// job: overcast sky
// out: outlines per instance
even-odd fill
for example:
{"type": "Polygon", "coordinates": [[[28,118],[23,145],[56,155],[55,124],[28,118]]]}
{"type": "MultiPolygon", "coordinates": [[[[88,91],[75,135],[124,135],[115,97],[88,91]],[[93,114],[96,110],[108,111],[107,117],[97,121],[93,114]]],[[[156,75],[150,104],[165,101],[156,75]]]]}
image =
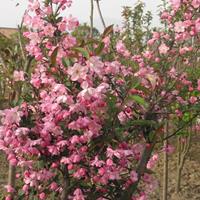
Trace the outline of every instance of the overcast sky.
{"type": "MultiPolygon", "coordinates": [[[[0,0],[1,4],[0,9],[0,27],[16,27],[20,22],[23,14],[26,8],[28,0],[0,0]],[[20,4],[16,7],[17,2],[18,3],[20,4]]],[[[132,6],[138,1],[136,0],[103,0],[100,2],[102,9],[103,13],[106,23],[106,25],[115,24],[120,24],[121,22],[121,16],[122,6],[132,6]]],[[[78,18],[80,22],[88,22],[89,20],[90,4],[89,5],[90,0],[73,0],[73,5],[66,13],[66,15],[72,14],[78,18]]],[[[161,4],[161,0],[142,0],[145,2],[147,9],[148,10],[152,11],[154,17],[153,24],[154,25],[158,25],[158,10],[157,5],[161,4]]],[[[100,30],[102,27],[99,18],[96,11],[95,13],[95,26],[99,28],[100,30]]],[[[95,6],[95,11],[97,10],[95,6]]]]}

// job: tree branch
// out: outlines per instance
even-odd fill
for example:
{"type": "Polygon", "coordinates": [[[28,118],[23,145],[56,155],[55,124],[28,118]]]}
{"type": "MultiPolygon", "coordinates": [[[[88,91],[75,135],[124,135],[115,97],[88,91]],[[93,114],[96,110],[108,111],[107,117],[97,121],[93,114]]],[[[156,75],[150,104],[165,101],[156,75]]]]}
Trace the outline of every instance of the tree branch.
{"type": "Polygon", "coordinates": [[[106,25],[102,14],[99,2],[101,0],[95,0],[96,2],[97,7],[100,18],[104,28],[105,30],[106,26],[106,25]]]}
{"type": "Polygon", "coordinates": [[[91,1],[91,8],[90,21],[90,36],[92,39],[93,35],[93,24],[94,18],[93,20],[94,12],[94,5],[93,0],[89,0],[91,1]]]}
{"type": "Polygon", "coordinates": [[[195,115],[190,119],[190,120],[183,125],[173,133],[170,135],[164,138],[162,141],[166,140],[174,136],[181,130],[184,128],[194,120],[199,114],[199,113],[195,115]]]}

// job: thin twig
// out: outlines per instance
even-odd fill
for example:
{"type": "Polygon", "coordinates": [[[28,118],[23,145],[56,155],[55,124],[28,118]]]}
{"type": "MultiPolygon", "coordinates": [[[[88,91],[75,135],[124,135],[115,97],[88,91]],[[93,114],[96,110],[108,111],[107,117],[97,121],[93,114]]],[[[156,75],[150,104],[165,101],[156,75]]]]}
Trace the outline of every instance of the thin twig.
{"type": "Polygon", "coordinates": [[[93,0],[89,0],[91,1],[91,8],[90,21],[90,36],[92,39],[93,35],[93,24],[94,18],[93,20],[94,12],[94,5],[93,0]]]}
{"type": "Polygon", "coordinates": [[[163,141],[172,137],[178,133],[178,132],[184,128],[194,120],[199,114],[199,113],[195,115],[190,119],[190,120],[183,125],[173,133],[170,135],[164,138],[163,138],[162,142],[163,141]]]}
{"type": "Polygon", "coordinates": [[[95,0],[96,2],[97,7],[100,18],[104,28],[105,30],[106,26],[106,25],[102,14],[99,1],[101,0],[95,0]]]}

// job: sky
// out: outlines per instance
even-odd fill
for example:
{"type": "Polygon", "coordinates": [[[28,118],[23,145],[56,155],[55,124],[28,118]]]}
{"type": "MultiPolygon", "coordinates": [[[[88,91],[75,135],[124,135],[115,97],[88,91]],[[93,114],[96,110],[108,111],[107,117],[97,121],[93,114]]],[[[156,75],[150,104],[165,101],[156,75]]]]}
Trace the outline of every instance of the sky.
{"type": "MultiPolygon", "coordinates": [[[[22,17],[27,5],[28,0],[0,0],[0,27],[17,27],[18,24],[20,24],[22,17]],[[15,5],[20,4],[17,6],[15,5]]],[[[125,6],[134,6],[137,1],[138,0],[101,0],[100,3],[105,21],[107,26],[111,24],[117,24],[121,25],[121,15],[122,7],[125,6]]],[[[81,23],[85,22],[89,22],[90,8],[90,0],[73,0],[73,2],[72,7],[65,12],[66,17],[70,14],[77,17],[81,23]]],[[[161,4],[161,0],[143,0],[143,2],[145,2],[147,10],[150,10],[153,14],[154,19],[153,20],[153,26],[155,26],[159,24],[158,12],[158,8],[157,6],[161,4]]],[[[100,30],[103,28],[98,15],[97,10],[95,5],[94,25],[100,30]]]]}

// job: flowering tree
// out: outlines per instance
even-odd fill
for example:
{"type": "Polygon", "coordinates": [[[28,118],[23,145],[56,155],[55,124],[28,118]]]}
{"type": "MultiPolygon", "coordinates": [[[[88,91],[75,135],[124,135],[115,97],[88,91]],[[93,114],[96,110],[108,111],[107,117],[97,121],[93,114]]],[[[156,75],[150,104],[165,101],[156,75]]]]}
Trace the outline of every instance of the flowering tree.
{"type": "Polygon", "coordinates": [[[175,135],[197,117],[199,110],[199,101],[200,81],[188,79],[187,69],[192,66],[191,60],[198,59],[199,45],[200,19],[198,15],[200,6],[200,0],[171,1],[171,6],[160,15],[167,27],[166,31],[153,32],[152,37],[147,44],[147,49],[137,55],[132,55],[132,51],[123,43],[123,38],[113,45],[112,40],[113,31],[112,27],[107,28],[99,39],[86,38],[78,40],[70,34],[79,24],[76,18],[71,16],[67,18],[59,16],[61,12],[71,6],[72,0],[47,0],[43,1],[31,0],[24,18],[24,23],[29,30],[23,34],[29,40],[29,44],[25,48],[34,61],[33,70],[30,77],[24,78],[23,71],[15,71],[13,78],[16,83],[21,82],[30,88],[16,107],[1,111],[0,142],[0,149],[6,153],[10,164],[23,168],[23,172],[17,177],[23,181],[18,188],[12,188],[10,185],[6,186],[8,193],[7,200],[12,198],[10,194],[15,193],[16,199],[69,199],[78,200],[89,199],[93,200],[118,199],[131,199],[136,200],[147,199],[149,193],[155,189],[157,183],[152,174],[151,170],[158,158],[153,152],[156,145],[166,139],[163,135],[163,126],[169,119],[178,117],[183,120],[175,132],[168,135],[168,138],[175,135]]]}

